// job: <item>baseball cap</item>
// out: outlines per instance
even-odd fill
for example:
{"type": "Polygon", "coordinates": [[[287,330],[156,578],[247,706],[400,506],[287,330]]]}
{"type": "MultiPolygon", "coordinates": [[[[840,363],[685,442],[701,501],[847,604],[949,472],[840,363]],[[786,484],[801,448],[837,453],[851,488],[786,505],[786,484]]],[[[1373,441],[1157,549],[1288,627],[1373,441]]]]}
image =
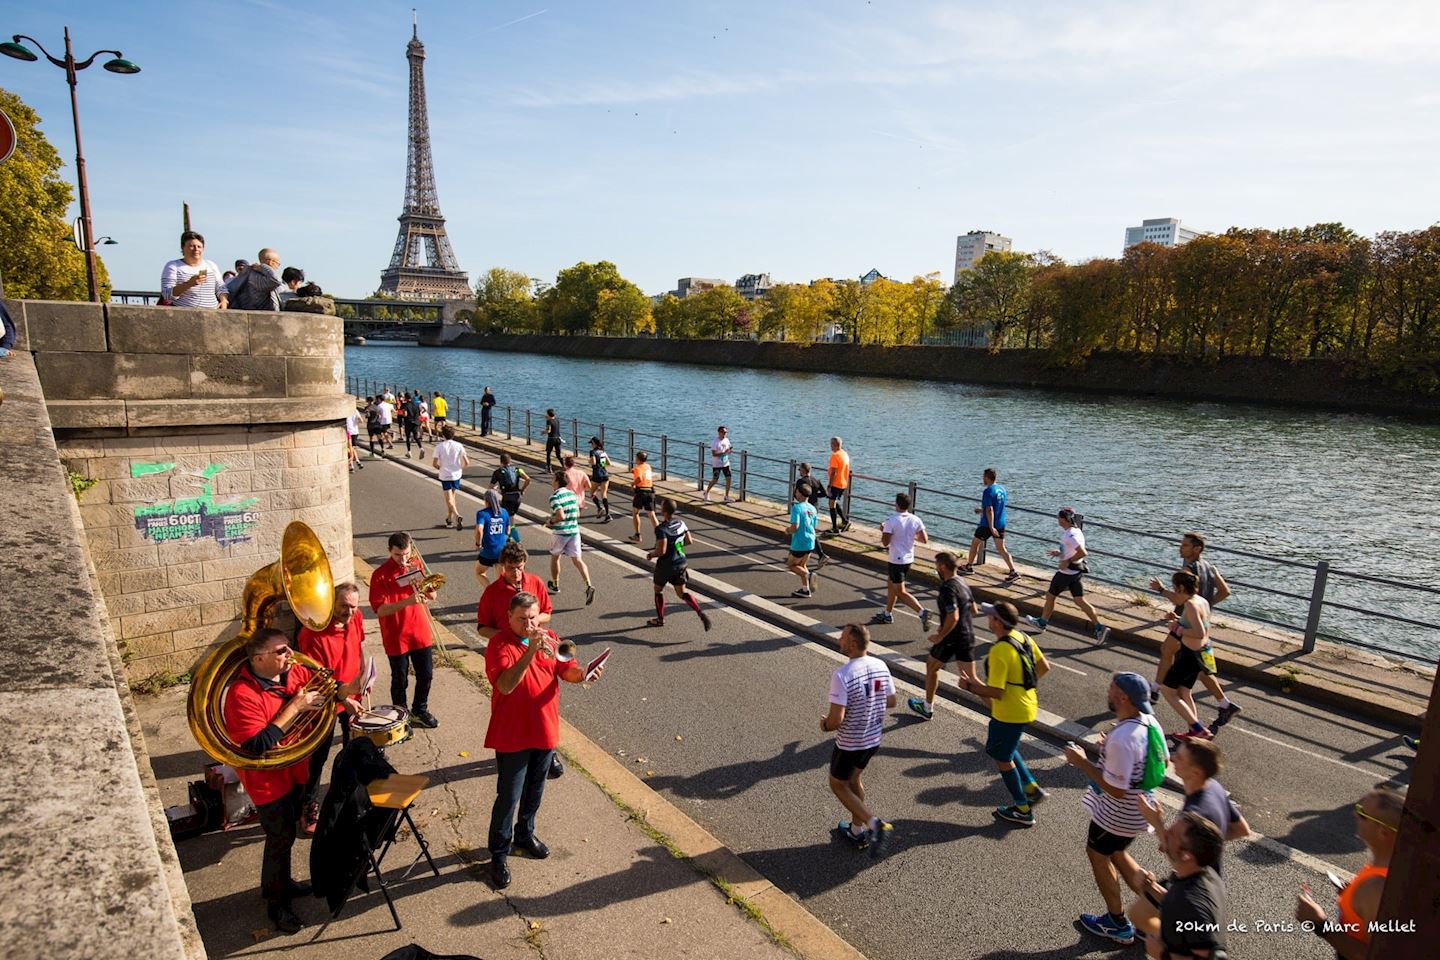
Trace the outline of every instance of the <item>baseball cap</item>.
{"type": "Polygon", "coordinates": [[[1127,697],[1142,714],[1152,714],[1153,710],[1150,701],[1150,684],[1146,679],[1137,673],[1129,672],[1120,672],[1113,675],[1112,681],[1127,697]]]}

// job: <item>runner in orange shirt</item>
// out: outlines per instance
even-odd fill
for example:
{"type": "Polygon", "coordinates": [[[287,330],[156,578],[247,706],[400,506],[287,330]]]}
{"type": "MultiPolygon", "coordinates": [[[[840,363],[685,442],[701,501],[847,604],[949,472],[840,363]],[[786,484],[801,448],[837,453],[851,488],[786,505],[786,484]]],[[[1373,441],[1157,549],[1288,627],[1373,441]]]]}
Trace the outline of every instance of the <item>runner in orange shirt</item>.
{"type": "Polygon", "coordinates": [[[845,496],[850,486],[851,478],[851,464],[848,452],[842,449],[841,437],[835,436],[830,439],[831,454],[829,459],[828,484],[829,509],[833,533],[844,532],[850,528],[850,522],[845,513],[845,496]]]}
{"type": "Polygon", "coordinates": [[[659,525],[655,512],[655,503],[653,469],[648,463],[648,456],[644,450],[635,452],[635,463],[632,469],[632,485],[634,492],[632,502],[632,521],[635,533],[628,540],[632,543],[641,543],[640,524],[641,513],[648,513],[652,529],[659,525]]]}

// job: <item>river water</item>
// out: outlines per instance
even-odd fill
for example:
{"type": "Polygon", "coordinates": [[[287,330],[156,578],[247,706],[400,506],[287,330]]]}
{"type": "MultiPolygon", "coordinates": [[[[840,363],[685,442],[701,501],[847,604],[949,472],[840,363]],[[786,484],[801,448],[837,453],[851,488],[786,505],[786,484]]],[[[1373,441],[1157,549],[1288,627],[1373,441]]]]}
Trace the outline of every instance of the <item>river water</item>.
{"type": "MultiPolygon", "coordinates": [[[[462,397],[452,416],[469,420],[469,402],[488,384],[498,399],[496,427],[504,432],[505,404],[514,407],[516,434],[523,433],[523,408],[534,409],[537,437],[544,407],[556,407],[570,448],[570,417],[581,420],[581,447],[603,422],[612,459],[626,459],[627,430],[670,437],[671,478],[696,476],[696,442],[710,440],[718,423],[726,424],[736,449],[751,452],[750,472],[780,479],[750,481],[752,494],[785,501],[789,459],[808,460],[823,473],[830,435],[842,435],[858,474],[921,486],[916,509],[939,539],[968,546],[984,466],[996,466],[1014,507],[1036,509],[1010,516],[1011,548],[1017,558],[1039,563],[1058,534],[1052,513],[1069,504],[1086,516],[1089,547],[1145,561],[1097,557],[1091,572],[1136,588],[1172,563],[1179,532],[1201,530],[1236,593],[1223,609],[1303,625],[1309,601],[1265,593],[1261,586],[1310,597],[1316,561],[1332,562],[1327,599],[1435,622],[1439,597],[1353,579],[1337,570],[1440,587],[1440,559],[1433,539],[1440,524],[1440,425],[1377,417],[1224,403],[1203,403],[903,380],[633,361],[575,359],[463,349],[373,343],[346,349],[346,375],[462,397]],[[1303,567],[1223,553],[1221,547],[1265,555],[1303,567]],[[1165,542],[1128,534],[1101,525],[1162,534],[1165,542]],[[756,455],[788,462],[761,463],[756,455]]],[[[1440,650],[1440,632],[1325,608],[1321,633],[1432,656],[1440,650]]],[[[900,487],[859,480],[854,494],[889,502],[900,487]]],[[[855,516],[873,522],[889,511],[878,503],[858,502],[855,516]]],[[[656,460],[656,439],[636,440],[656,460]]]]}

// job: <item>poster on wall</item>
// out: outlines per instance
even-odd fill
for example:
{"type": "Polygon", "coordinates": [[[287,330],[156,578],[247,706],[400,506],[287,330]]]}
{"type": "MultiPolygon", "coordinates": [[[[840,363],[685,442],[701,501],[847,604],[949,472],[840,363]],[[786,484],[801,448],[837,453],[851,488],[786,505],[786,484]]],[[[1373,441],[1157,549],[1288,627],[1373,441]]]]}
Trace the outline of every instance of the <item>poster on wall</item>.
{"type": "MultiPolygon", "coordinates": [[[[261,520],[261,513],[253,508],[260,502],[254,497],[244,497],[222,502],[216,500],[213,490],[215,476],[227,469],[227,465],[211,463],[204,470],[190,474],[202,482],[198,496],[161,501],[136,507],[133,512],[136,528],[151,542],[168,542],[213,539],[221,545],[229,545],[248,541],[261,520]]],[[[175,470],[175,463],[136,463],[131,464],[131,478],[140,478],[165,474],[175,470]]]]}

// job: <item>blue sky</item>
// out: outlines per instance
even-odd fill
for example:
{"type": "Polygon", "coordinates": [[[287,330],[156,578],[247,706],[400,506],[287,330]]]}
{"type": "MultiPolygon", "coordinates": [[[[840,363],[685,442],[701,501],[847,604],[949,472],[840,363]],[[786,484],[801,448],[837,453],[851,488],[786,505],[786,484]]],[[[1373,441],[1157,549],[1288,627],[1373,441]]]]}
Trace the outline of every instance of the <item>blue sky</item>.
{"type": "MultiPolygon", "coordinates": [[[[472,277],[497,264],[546,279],[578,260],[610,259],[649,293],[671,288],[678,277],[769,271],[778,282],[859,275],[872,266],[895,278],[952,269],[956,233],[983,227],[1013,236],[1017,250],[1048,249],[1069,260],[1118,255],[1125,227],[1145,217],[1176,216],[1199,230],[1341,221],[1363,233],[1424,227],[1440,218],[1440,5],[1432,2],[1041,2],[1021,5],[969,2],[565,2],[554,0],[431,1],[419,6],[438,188],[453,248],[472,277]]],[[[81,75],[80,105],[97,231],[122,242],[102,249],[117,288],[156,289],[162,262],[176,255],[182,200],[221,264],[271,245],[329,291],[352,297],[372,292],[393,250],[404,185],[410,2],[126,2],[9,0],[0,14],[0,33],[32,34],[54,53],[68,22],[80,54],[116,46],[144,69],[130,78],[92,68],[81,75]]],[[[65,81],[57,69],[0,58],[0,83],[40,110],[47,135],[65,157],[74,155],[65,81]]]]}

